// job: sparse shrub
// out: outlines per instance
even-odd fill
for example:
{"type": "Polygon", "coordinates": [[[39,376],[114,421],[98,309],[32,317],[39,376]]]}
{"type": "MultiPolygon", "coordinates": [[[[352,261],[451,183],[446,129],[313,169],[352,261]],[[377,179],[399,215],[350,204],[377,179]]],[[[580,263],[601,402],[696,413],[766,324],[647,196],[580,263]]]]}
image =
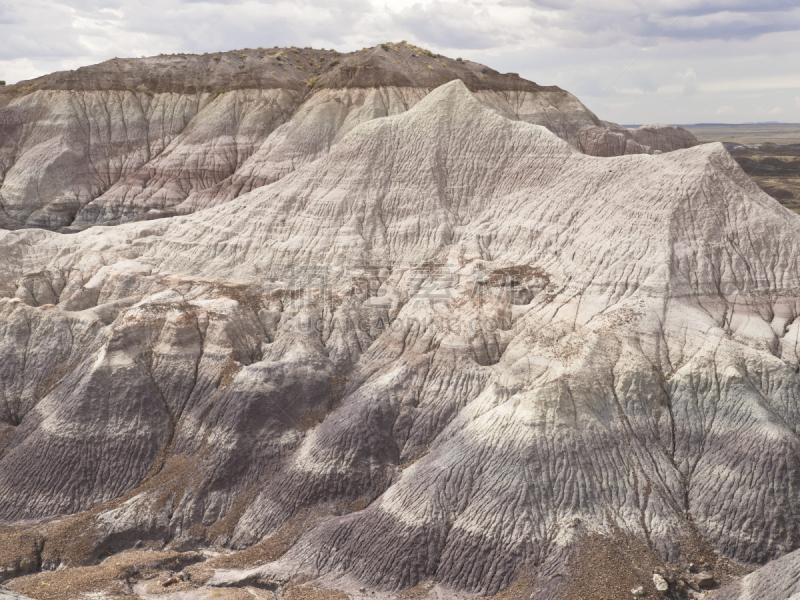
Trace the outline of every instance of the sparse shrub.
{"type": "Polygon", "coordinates": [[[217,56],[212,59],[216,62],[219,62],[221,59],[222,58],[217,56]]]}
{"type": "Polygon", "coordinates": [[[463,63],[463,59],[460,57],[455,58],[456,62],[463,63]]]}
{"type": "Polygon", "coordinates": [[[330,63],[329,68],[333,68],[334,67],[340,63],[341,62],[337,59],[330,63]]]}
{"type": "Polygon", "coordinates": [[[389,51],[389,46],[385,44],[381,44],[381,48],[385,51],[389,51]]]}
{"type": "Polygon", "coordinates": [[[153,92],[149,90],[145,90],[145,94],[150,97],[153,97],[154,95],[154,93],[153,92]]]}
{"type": "Polygon", "coordinates": [[[0,80],[0,86],[6,86],[6,81],[2,80],[0,80]]]}
{"type": "Polygon", "coordinates": [[[481,70],[481,73],[486,74],[488,74],[489,73],[489,69],[485,67],[481,70]]]}
{"type": "Polygon", "coordinates": [[[433,67],[429,65],[428,65],[427,69],[432,71],[433,69],[433,67]]]}
{"type": "Polygon", "coordinates": [[[214,99],[216,99],[226,91],[223,89],[221,89],[217,91],[214,97],[214,99]]]}

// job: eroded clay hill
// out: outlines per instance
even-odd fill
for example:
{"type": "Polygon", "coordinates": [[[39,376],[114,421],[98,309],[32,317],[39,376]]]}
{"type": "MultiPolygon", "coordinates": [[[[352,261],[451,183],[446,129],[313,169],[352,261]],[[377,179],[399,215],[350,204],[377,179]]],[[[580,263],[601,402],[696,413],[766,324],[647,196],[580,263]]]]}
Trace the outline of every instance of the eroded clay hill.
{"type": "MultiPolygon", "coordinates": [[[[667,582],[674,598],[693,595],[699,564],[717,586],[800,547],[800,375],[800,218],[761,191],[718,143],[661,154],[596,157],[583,153],[547,129],[487,107],[486,92],[458,78],[424,95],[416,88],[331,91],[375,99],[408,99],[394,117],[371,113],[316,159],[223,204],[191,214],[65,234],[30,228],[0,232],[0,509],[5,576],[14,578],[9,585],[36,597],[74,597],[111,589],[137,597],[142,575],[162,564],[176,570],[210,557],[193,550],[237,551],[208,561],[179,585],[200,595],[251,585],[289,597],[302,581],[359,597],[403,592],[440,597],[504,594],[522,598],[628,598],[638,586],[655,598],[655,572],[667,582]]],[[[322,88],[273,139],[300,130],[322,88]]],[[[265,147],[253,168],[274,166],[265,147]]]]}
{"type": "Polygon", "coordinates": [[[348,54],[322,50],[290,48],[259,49],[201,55],[178,55],[136,59],[116,59],[74,71],[57,73],[0,89],[0,228],[33,227],[74,232],[98,224],[112,224],[183,214],[225,202],[271,182],[328,153],[349,131],[362,122],[407,111],[434,88],[455,79],[461,79],[479,100],[507,118],[543,125],[580,150],[595,156],[664,152],[694,146],[698,141],[687,131],[677,127],[649,126],[630,130],[600,120],[572,95],[554,86],[541,86],[512,74],[503,74],[471,61],[449,59],[409,44],[387,44],[348,54]]]}

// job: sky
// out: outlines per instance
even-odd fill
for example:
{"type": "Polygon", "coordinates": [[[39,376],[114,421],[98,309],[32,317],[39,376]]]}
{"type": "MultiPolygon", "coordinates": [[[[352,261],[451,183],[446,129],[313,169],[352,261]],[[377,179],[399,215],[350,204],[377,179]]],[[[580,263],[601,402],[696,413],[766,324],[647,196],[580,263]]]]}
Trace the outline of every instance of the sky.
{"type": "Polygon", "coordinates": [[[800,0],[404,0],[138,0],[0,0],[0,79],[11,83],[59,70],[72,69],[111,58],[277,46],[332,48],[344,52],[385,42],[405,40],[445,55],[478,61],[502,72],[514,72],[543,85],[557,85],[575,94],[601,118],[623,124],[723,122],[733,123],[774,121],[800,123],[800,0]]]}

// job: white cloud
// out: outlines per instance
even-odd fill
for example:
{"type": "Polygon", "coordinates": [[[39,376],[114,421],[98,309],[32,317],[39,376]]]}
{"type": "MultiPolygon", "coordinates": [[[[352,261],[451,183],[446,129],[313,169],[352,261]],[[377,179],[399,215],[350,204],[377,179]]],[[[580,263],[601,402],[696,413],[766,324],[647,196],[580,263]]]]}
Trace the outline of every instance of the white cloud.
{"type": "Polygon", "coordinates": [[[800,89],[800,78],[795,74],[785,74],[765,76],[749,76],[743,72],[739,78],[721,80],[704,84],[704,89],[708,91],[717,92],[746,91],[764,90],[785,89],[800,89]]]}
{"type": "Polygon", "coordinates": [[[100,39],[112,48],[137,48],[125,54],[139,55],[139,47],[148,46],[151,53],[185,51],[191,45],[200,50],[277,44],[324,45],[350,49],[389,40],[406,39],[430,43],[440,48],[466,49],[560,47],[570,48],[603,47],[627,42],[639,48],[651,48],[672,41],[752,39],[769,33],[800,30],[800,12],[783,0],[655,0],[649,3],[612,1],[599,3],[594,0],[402,0],[252,0],[240,0],[234,4],[221,0],[107,0],[31,0],[7,3],[0,11],[0,59],[29,58],[39,55],[97,54],[100,39]]]}
{"type": "Polygon", "coordinates": [[[717,109],[716,112],[719,115],[733,115],[737,113],[738,112],[734,107],[727,105],[726,106],[722,106],[717,109]]]}
{"type": "Polygon", "coordinates": [[[558,40],[564,45],[597,47],[625,40],[645,48],[668,40],[751,39],[770,32],[795,31],[800,27],[800,12],[784,0],[768,0],[761,2],[754,0],[657,0],[650,2],[597,2],[593,0],[572,0],[568,2],[557,2],[553,0],[530,0],[526,2],[519,0],[514,5],[528,5],[546,21],[549,32],[547,36],[558,40]]]}
{"type": "Polygon", "coordinates": [[[783,108],[779,107],[775,107],[771,109],[758,108],[755,112],[760,115],[765,116],[769,115],[770,116],[776,116],[784,114],[783,108]]]}
{"type": "Polygon", "coordinates": [[[96,63],[115,56],[135,56],[192,51],[202,52],[275,45],[315,46],[348,51],[392,40],[406,40],[453,57],[460,56],[485,63],[503,72],[515,72],[538,83],[561,85],[586,102],[603,119],[628,122],[668,122],[713,113],[721,106],[736,106],[741,120],[755,120],[760,106],[782,105],[787,112],[782,118],[800,121],[800,42],[800,12],[784,0],[654,0],[647,2],[576,0],[295,0],[107,0],[14,0],[6,5],[0,2],[0,78],[11,83],[50,72],[96,63]]]}
{"type": "Polygon", "coordinates": [[[695,70],[692,68],[688,68],[685,73],[680,76],[683,82],[683,93],[686,95],[693,95],[697,90],[697,76],[695,70]]]}

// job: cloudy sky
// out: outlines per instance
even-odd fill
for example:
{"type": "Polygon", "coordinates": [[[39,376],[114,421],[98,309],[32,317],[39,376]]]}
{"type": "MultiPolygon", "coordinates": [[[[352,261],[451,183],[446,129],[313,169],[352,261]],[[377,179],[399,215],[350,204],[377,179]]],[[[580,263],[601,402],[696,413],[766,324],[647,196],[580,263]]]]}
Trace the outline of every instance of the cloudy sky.
{"type": "Polygon", "coordinates": [[[576,94],[601,118],[627,124],[666,122],[670,123],[779,121],[800,123],[800,0],[388,0],[111,0],[0,0],[0,79],[11,83],[51,72],[99,62],[109,58],[183,52],[201,52],[275,45],[313,46],[348,51],[383,42],[406,40],[452,57],[459,56],[484,63],[503,72],[514,72],[542,84],[556,84],[576,94]]]}

